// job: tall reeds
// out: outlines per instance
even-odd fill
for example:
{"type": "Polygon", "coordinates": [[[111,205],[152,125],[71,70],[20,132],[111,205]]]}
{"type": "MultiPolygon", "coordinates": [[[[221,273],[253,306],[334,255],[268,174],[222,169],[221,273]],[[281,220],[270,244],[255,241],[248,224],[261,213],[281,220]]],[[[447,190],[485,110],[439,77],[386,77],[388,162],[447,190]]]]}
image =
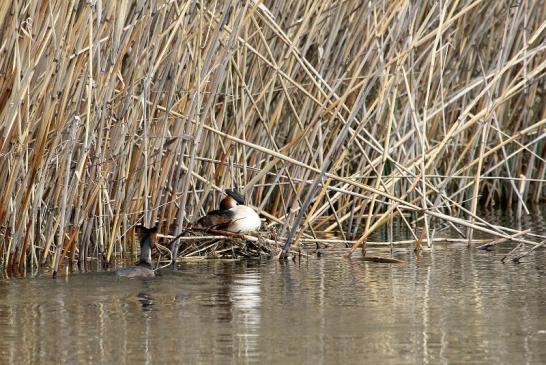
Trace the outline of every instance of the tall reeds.
{"type": "Polygon", "coordinates": [[[514,236],[511,230],[491,225],[476,216],[477,205],[514,204],[525,214],[529,205],[543,200],[546,163],[546,105],[545,101],[546,37],[546,3],[542,1],[445,0],[341,1],[115,1],[15,0],[0,3],[0,250],[5,266],[20,270],[45,263],[57,266],[69,254],[71,259],[101,256],[110,261],[113,255],[133,248],[127,234],[136,221],[160,223],[162,232],[178,234],[186,224],[217,204],[222,188],[239,186],[289,245],[304,236],[315,238],[319,232],[332,232],[358,246],[365,243],[370,233],[400,215],[416,237],[415,228],[426,233],[422,238],[431,245],[433,228],[445,223],[470,240],[475,229],[506,238],[514,236]],[[402,213],[413,212],[409,220],[402,213]]]}

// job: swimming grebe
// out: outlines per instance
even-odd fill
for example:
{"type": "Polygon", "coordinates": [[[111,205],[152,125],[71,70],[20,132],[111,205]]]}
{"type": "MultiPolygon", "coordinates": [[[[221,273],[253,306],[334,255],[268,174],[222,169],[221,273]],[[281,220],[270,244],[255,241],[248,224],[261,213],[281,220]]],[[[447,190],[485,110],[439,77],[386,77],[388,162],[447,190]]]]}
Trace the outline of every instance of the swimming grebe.
{"type": "Polygon", "coordinates": [[[157,232],[158,230],[156,226],[149,228],[140,225],[135,227],[137,231],[140,243],[140,261],[135,265],[120,269],[115,272],[118,276],[131,278],[140,277],[144,278],[154,277],[155,275],[152,265],[151,254],[152,247],[155,247],[157,240],[157,232]]]}
{"type": "Polygon", "coordinates": [[[241,194],[234,190],[226,190],[227,196],[220,202],[220,209],[208,212],[207,215],[198,220],[196,226],[202,228],[209,228],[223,230],[238,233],[255,231],[259,229],[261,225],[261,221],[257,213],[250,207],[245,205],[245,199],[241,194]]]}

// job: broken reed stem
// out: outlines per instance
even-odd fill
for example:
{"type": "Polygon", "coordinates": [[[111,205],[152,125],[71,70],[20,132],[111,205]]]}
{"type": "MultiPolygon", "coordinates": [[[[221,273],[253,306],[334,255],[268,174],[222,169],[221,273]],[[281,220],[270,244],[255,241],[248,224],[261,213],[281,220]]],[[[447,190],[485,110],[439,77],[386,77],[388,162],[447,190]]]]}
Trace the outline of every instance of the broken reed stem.
{"type": "Polygon", "coordinates": [[[537,249],[544,246],[546,244],[546,240],[543,240],[543,241],[533,246],[533,247],[526,251],[522,253],[514,255],[514,252],[521,246],[518,246],[511,251],[505,256],[503,257],[501,261],[503,262],[509,257],[513,255],[511,258],[512,261],[517,263],[518,262],[519,262],[521,258],[525,257],[537,249]]]}
{"type": "Polygon", "coordinates": [[[512,235],[508,238],[504,238],[496,239],[481,245],[476,248],[478,249],[487,249],[492,247],[498,244],[503,243],[509,241],[511,241],[516,238],[524,235],[529,233],[532,230],[528,229],[527,230],[519,232],[513,235],[512,235]]]}

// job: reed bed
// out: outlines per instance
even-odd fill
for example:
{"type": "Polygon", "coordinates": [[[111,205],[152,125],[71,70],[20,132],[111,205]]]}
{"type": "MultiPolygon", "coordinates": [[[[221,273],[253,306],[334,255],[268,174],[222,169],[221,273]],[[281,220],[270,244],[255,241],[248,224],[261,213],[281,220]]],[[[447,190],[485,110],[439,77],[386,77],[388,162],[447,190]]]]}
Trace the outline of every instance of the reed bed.
{"type": "MultiPolygon", "coordinates": [[[[56,270],[64,263],[100,256],[109,262],[114,255],[137,250],[130,230],[136,222],[159,223],[161,232],[175,236],[204,212],[217,205],[223,188],[240,187],[271,228],[275,228],[286,252],[306,239],[320,239],[324,233],[352,243],[352,250],[363,247],[371,233],[399,218],[409,227],[415,241],[431,245],[439,228],[447,226],[470,243],[476,230],[500,239],[514,238],[514,230],[490,224],[476,215],[477,207],[504,204],[526,215],[530,205],[544,200],[546,160],[545,48],[546,8],[545,1],[448,0],[296,1],[141,1],[13,0],[0,3],[0,255],[6,268],[18,271],[47,264],[56,270]]],[[[527,235],[517,239],[533,244],[540,240],[527,235]]]]}

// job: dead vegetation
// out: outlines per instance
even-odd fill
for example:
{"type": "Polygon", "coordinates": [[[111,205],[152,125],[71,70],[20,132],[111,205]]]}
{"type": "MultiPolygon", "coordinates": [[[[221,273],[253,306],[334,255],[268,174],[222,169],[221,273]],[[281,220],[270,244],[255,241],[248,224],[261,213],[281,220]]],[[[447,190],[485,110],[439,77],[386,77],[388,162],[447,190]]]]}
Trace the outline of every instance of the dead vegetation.
{"type": "Polygon", "coordinates": [[[115,254],[136,249],[129,233],[136,221],[160,223],[160,231],[174,235],[219,202],[221,188],[240,186],[256,208],[278,231],[286,251],[307,239],[318,239],[329,233],[357,248],[365,244],[370,234],[399,216],[408,226],[415,242],[433,244],[435,228],[447,225],[470,243],[476,230],[501,239],[513,239],[533,245],[540,239],[487,223],[475,215],[478,205],[506,204],[527,215],[529,205],[544,199],[546,156],[545,50],[546,6],[544,1],[445,0],[341,1],[193,1],[13,0],[0,3],[0,255],[13,271],[46,264],[57,267],[65,261],[102,256],[109,262],[115,254]]]}

